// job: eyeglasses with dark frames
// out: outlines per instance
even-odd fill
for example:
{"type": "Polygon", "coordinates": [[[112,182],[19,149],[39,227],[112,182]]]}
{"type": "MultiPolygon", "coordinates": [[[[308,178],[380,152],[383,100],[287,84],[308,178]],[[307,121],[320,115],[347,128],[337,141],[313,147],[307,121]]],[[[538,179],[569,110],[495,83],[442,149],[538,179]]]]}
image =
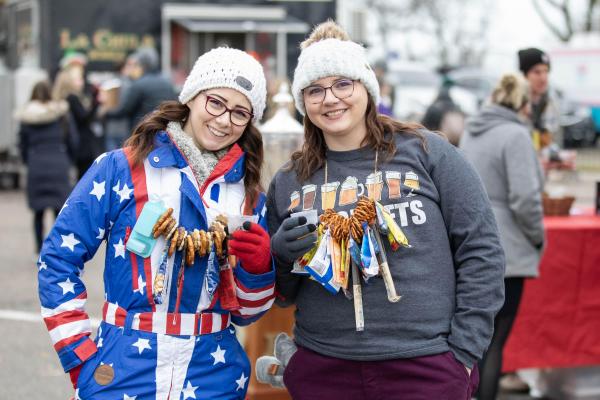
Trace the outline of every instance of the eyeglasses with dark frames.
{"type": "Polygon", "coordinates": [[[312,85],[303,89],[303,95],[305,100],[311,104],[318,104],[324,101],[327,89],[330,89],[333,95],[337,98],[341,100],[352,96],[354,88],[354,80],[348,79],[340,79],[335,81],[332,85],[325,87],[318,85],[312,85]]]}
{"type": "Polygon", "coordinates": [[[231,109],[226,106],[224,102],[215,97],[206,94],[206,99],[205,108],[208,113],[213,116],[218,117],[222,115],[227,112],[229,112],[229,117],[230,121],[233,125],[240,126],[244,126],[248,124],[251,120],[253,118],[253,114],[247,111],[235,108],[231,109]]]}

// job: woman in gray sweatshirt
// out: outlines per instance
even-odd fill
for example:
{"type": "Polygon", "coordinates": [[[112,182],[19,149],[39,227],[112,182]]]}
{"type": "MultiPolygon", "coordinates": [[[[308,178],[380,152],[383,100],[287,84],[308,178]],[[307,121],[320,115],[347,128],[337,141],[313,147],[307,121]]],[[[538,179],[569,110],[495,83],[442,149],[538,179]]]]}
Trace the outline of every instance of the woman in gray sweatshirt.
{"type": "Polygon", "coordinates": [[[496,398],[502,362],[502,350],[513,324],[522,295],[524,278],[538,276],[538,266],[544,241],[542,199],[543,175],[531,140],[529,131],[521,116],[528,108],[527,87],[525,81],[513,74],[506,74],[501,79],[492,96],[492,104],[483,107],[479,114],[469,121],[460,143],[460,147],[479,173],[485,185],[499,228],[502,245],[506,254],[505,303],[495,319],[495,331],[490,347],[481,364],[481,381],[478,399],[485,400],[496,398]]]}
{"type": "Polygon", "coordinates": [[[286,365],[283,380],[294,399],[375,399],[468,399],[477,382],[476,363],[487,347],[492,336],[494,316],[503,303],[504,258],[491,208],[480,179],[473,168],[447,140],[416,125],[401,123],[376,113],[379,89],[375,75],[366,60],[363,47],[351,41],[336,23],[328,22],[317,27],[303,47],[294,76],[293,91],[297,109],[304,115],[305,145],[273,178],[268,193],[268,221],[276,264],[276,287],[280,305],[296,305],[294,337],[298,350],[286,365]],[[342,290],[333,295],[317,281],[292,272],[294,261],[313,247],[317,238],[315,224],[290,213],[314,209],[319,215],[328,208],[348,217],[353,212],[361,195],[377,200],[391,215],[407,236],[412,247],[392,251],[386,239],[383,243],[394,286],[402,297],[398,302],[388,301],[384,280],[375,275],[362,285],[364,331],[357,330],[353,302],[347,299],[342,290]]]}

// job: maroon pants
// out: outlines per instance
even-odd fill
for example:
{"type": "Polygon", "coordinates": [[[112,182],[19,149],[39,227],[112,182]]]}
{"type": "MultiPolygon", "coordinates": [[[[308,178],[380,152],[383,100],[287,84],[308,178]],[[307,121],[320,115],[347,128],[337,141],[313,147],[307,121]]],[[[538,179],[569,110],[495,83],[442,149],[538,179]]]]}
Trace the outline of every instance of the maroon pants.
{"type": "Polygon", "coordinates": [[[289,392],[294,400],[316,400],[320,399],[357,400],[390,400],[394,399],[409,400],[470,400],[477,387],[479,377],[476,365],[470,376],[465,368],[450,352],[429,356],[406,359],[398,359],[382,361],[351,361],[321,355],[302,347],[298,347],[298,351],[291,358],[284,372],[284,382],[289,392]]]}

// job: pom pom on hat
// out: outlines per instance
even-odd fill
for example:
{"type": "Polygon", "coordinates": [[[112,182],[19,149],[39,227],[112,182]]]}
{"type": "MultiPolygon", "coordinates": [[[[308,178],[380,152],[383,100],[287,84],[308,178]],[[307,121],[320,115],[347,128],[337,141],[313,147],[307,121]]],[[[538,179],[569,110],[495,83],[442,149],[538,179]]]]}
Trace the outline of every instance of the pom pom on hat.
{"type": "Polygon", "coordinates": [[[178,100],[184,105],[202,91],[214,88],[230,88],[238,91],[244,95],[252,105],[253,123],[260,121],[266,106],[266,79],[261,64],[246,52],[231,48],[222,47],[213,49],[202,55],[197,59],[190,73],[186,79],[178,100]]]}
{"type": "Polygon", "coordinates": [[[295,70],[292,90],[297,110],[304,115],[305,111],[302,90],[318,79],[333,76],[344,77],[362,82],[375,103],[379,104],[380,96],[379,84],[376,77],[367,60],[364,47],[352,41],[332,38],[314,42],[303,49],[298,60],[298,64],[295,70]]]}

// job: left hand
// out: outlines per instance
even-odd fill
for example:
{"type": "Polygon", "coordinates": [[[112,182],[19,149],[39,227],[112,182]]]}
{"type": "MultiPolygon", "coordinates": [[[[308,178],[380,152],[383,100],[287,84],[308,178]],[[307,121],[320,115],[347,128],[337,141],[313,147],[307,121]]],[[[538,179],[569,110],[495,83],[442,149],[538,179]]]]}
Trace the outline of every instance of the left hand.
{"type": "Polygon", "coordinates": [[[243,225],[243,230],[236,230],[231,236],[228,242],[228,246],[229,254],[237,256],[241,263],[244,270],[249,273],[254,274],[260,274],[268,272],[271,268],[270,238],[268,234],[260,225],[246,221],[243,225]]]}

